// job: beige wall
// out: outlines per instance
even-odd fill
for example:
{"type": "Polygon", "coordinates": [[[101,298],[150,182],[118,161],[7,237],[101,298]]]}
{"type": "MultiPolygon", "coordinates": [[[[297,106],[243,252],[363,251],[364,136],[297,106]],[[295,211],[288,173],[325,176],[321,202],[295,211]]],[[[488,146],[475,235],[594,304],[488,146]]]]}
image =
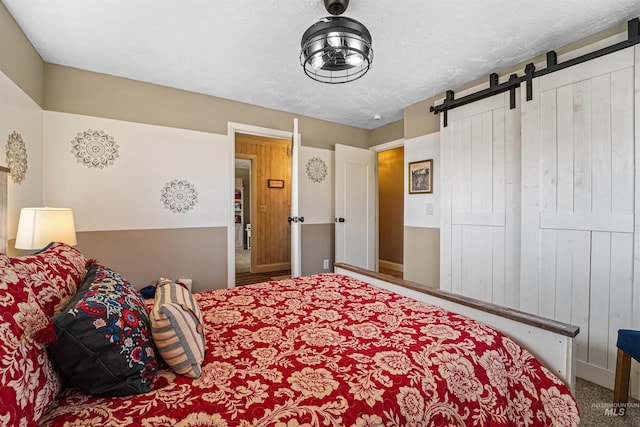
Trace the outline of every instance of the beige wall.
{"type": "Polygon", "coordinates": [[[393,122],[370,131],[369,146],[371,147],[389,142],[398,140],[403,139],[404,135],[404,120],[398,120],[400,121],[393,122]]]}
{"type": "Polygon", "coordinates": [[[302,224],[301,231],[301,251],[303,255],[301,262],[301,271],[302,275],[321,273],[333,272],[335,242],[334,237],[335,227],[333,223],[327,224],[302,224]],[[329,259],[329,269],[323,269],[323,259],[329,259]]]}
{"type": "Polygon", "coordinates": [[[403,265],[403,236],[404,214],[404,146],[390,150],[383,151],[378,153],[378,186],[379,192],[378,196],[379,228],[378,240],[379,244],[379,260],[399,265],[403,265]]]}
{"type": "Polygon", "coordinates": [[[404,136],[405,140],[424,135],[439,132],[440,128],[439,117],[431,112],[429,110],[436,100],[441,98],[441,96],[436,96],[406,107],[404,111],[404,136]]]}
{"type": "Polygon", "coordinates": [[[186,91],[52,64],[46,64],[44,76],[45,101],[44,106],[45,110],[71,113],[208,132],[227,135],[229,121],[274,129],[290,131],[295,117],[299,117],[299,129],[302,136],[302,145],[330,149],[337,143],[368,148],[369,131],[279,111],[186,91]]]}
{"type": "MultiPolygon", "coordinates": [[[[183,278],[192,278],[194,293],[214,289],[227,288],[226,227],[211,227],[209,228],[195,228],[81,232],[77,233],[77,248],[89,259],[93,259],[121,274],[138,289],[153,283],[161,277],[174,279],[183,278]]],[[[35,252],[15,249],[15,239],[9,239],[7,255],[14,256],[24,256],[35,252]]]]}
{"type": "Polygon", "coordinates": [[[39,105],[43,107],[44,85],[44,62],[2,3],[0,3],[0,70],[5,74],[39,105]]]}
{"type": "Polygon", "coordinates": [[[137,288],[141,288],[162,277],[174,279],[181,278],[191,278],[193,282],[193,291],[196,292],[227,287],[227,269],[226,246],[227,232],[226,227],[213,227],[209,228],[191,228],[152,230],[111,231],[95,232],[81,232],[77,234],[78,243],[77,248],[88,258],[94,258],[121,274],[137,288]]]}
{"type": "Polygon", "coordinates": [[[407,280],[437,288],[439,287],[440,267],[440,255],[439,251],[440,229],[436,228],[410,227],[404,227],[404,260],[405,260],[403,277],[407,280]]]}

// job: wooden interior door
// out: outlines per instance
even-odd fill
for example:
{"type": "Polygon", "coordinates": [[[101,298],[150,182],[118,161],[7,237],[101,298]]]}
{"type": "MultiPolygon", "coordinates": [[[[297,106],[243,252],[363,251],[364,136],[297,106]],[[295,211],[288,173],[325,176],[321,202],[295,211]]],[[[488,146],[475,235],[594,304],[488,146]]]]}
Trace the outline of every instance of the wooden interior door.
{"type": "Polygon", "coordinates": [[[504,93],[448,111],[448,127],[441,126],[441,167],[437,168],[441,177],[441,222],[440,287],[445,290],[516,308],[519,302],[520,224],[519,214],[520,190],[519,186],[520,176],[520,108],[510,109],[509,93],[504,93]]]}
{"type": "Polygon", "coordinates": [[[581,331],[577,338],[577,372],[579,376],[602,385],[612,385],[612,373],[615,368],[615,353],[618,328],[640,328],[639,260],[634,260],[634,246],[638,248],[638,237],[635,231],[638,208],[636,167],[638,154],[634,141],[634,90],[638,93],[638,47],[623,50],[533,80],[533,100],[522,102],[523,181],[522,200],[522,274],[521,309],[579,326],[581,331]]]}

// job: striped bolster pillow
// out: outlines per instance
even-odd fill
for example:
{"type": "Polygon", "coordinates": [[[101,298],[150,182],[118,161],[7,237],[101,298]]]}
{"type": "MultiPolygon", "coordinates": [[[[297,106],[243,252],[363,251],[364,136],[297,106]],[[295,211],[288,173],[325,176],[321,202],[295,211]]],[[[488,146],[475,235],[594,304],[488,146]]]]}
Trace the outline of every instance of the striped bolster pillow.
{"type": "Polygon", "coordinates": [[[203,318],[199,308],[192,294],[184,285],[175,283],[167,279],[160,279],[157,285],[153,308],[150,317],[154,342],[160,354],[174,372],[193,378],[199,378],[201,374],[201,366],[204,358],[205,346],[203,318]]]}

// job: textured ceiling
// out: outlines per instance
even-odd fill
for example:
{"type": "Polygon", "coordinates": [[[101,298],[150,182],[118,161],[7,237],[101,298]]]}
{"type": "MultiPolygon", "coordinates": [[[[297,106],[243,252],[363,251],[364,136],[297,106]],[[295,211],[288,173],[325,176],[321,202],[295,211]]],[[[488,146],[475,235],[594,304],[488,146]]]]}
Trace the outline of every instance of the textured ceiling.
{"type": "Polygon", "coordinates": [[[302,33],[320,18],[328,15],[321,0],[2,0],[44,60],[48,62],[192,91],[367,129],[372,129],[402,118],[405,107],[564,45],[640,16],[640,0],[352,0],[345,15],[358,20],[368,27],[373,37],[374,59],[372,68],[361,80],[339,85],[320,84],[305,76],[299,62],[300,40],[302,33]],[[374,115],[382,116],[381,120],[373,120],[374,115]]]}

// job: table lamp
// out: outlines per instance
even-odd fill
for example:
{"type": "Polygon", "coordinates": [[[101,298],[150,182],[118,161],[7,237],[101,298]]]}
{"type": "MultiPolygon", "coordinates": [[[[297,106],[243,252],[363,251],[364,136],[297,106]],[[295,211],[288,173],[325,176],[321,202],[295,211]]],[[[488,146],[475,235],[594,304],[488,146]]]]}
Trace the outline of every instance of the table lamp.
{"type": "Polygon", "coordinates": [[[15,244],[15,249],[28,250],[37,250],[45,247],[52,242],[61,242],[73,246],[77,244],[73,214],[72,210],[67,208],[39,207],[21,208],[15,244]]]}

